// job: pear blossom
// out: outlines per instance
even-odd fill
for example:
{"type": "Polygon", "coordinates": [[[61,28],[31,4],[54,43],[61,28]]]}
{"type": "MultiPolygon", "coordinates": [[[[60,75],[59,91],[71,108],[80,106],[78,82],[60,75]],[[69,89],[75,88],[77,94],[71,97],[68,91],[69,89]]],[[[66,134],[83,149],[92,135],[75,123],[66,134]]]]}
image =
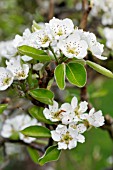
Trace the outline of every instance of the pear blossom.
{"type": "MultiPolygon", "coordinates": [[[[60,109],[62,110],[62,116],[63,124],[65,121],[65,124],[69,124],[68,123],[67,115],[66,117],[64,116],[68,113],[71,113],[73,115],[74,113],[74,116],[72,116],[73,118],[69,118],[69,120],[71,119],[71,121],[68,122],[70,123],[70,122],[75,121],[75,122],[80,120],[82,115],[82,113],[83,115],[85,111],[86,113],[88,103],[86,101],[80,102],[78,105],[78,101],[76,97],[73,97],[71,101],[71,104],[67,103],[62,104],[60,109]]],[[[70,117],[70,115],[68,116],[70,117]]]]}
{"type": "Polygon", "coordinates": [[[97,16],[100,12],[102,15],[102,24],[105,25],[112,25],[113,23],[113,9],[112,11],[113,1],[111,0],[98,0],[100,1],[96,0],[92,0],[93,5],[94,5],[92,9],[91,14],[93,16],[97,16]]]}
{"type": "Polygon", "coordinates": [[[35,39],[36,43],[40,46],[38,47],[44,47],[44,48],[49,46],[49,45],[51,41],[50,37],[49,37],[47,32],[46,29],[41,29],[43,30],[40,30],[36,32],[35,33],[36,37],[36,41],[35,39]]]}
{"type": "Polygon", "coordinates": [[[17,52],[17,48],[15,48],[13,44],[13,40],[8,40],[10,41],[1,41],[0,44],[0,57],[3,57],[9,59],[14,56],[17,52]]]}
{"type": "Polygon", "coordinates": [[[56,130],[51,131],[52,139],[57,142],[58,142],[58,147],[59,151],[61,149],[71,149],[77,146],[77,135],[78,135],[77,131],[71,128],[67,128],[65,125],[61,125],[59,124],[56,129],[56,130]]]}
{"type": "Polygon", "coordinates": [[[13,39],[13,44],[15,48],[19,47],[19,46],[23,45],[23,41],[27,40],[30,36],[31,34],[30,30],[28,28],[24,30],[26,31],[23,32],[23,36],[17,35],[16,34],[14,41],[13,39]]]}
{"type": "Polygon", "coordinates": [[[31,143],[33,141],[37,139],[30,137],[28,137],[20,133],[20,131],[27,127],[32,126],[30,125],[35,125],[37,124],[37,120],[35,119],[30,119],[32,118],[28,115],[22,114],[23,115],[18,115],[13,118],[7,119],[5,121],[2,128],[1,132],[1,136],[5,138],[9,138],[14,134],[16,133],[14,132],[18,133],[18,137],[22,140],[27,143],[31,143]]]}
{"type": "Polygon", "coordinates": [[[87,44],[88,42],[88,48],[92,53],[93,55],[99,59],[104,60],[108,59],[106,58],[108,57],[105,57],[101,56],[103,52],[103,49],[104,45],[99,43],[98,41],[97,43],[96,37],[93,33],[85,32],[84,35],[85,33],[87,44]]]}
{"type": "Polygon", "coordinates": [[[9,86],[10,87],[13,82],[14,78],[13,74],[9,69],[2,67],[0,67],[0,91],[6,90],[9,86]]]}
{"type": "Polygon", "coordinates": [[[70,35],[64,40],[60,40],[57,46],[58,46],[58,47],[66,57],[71,58],[75,57],[75,58],[79,59],[83,59],[87,54],[87,50],[88,46],[86,42],[86,41],[80,39],[80,35],[74,32],[74,33],[70,35]]]}
{"type": "Polygon", "coordinates": [[[70,123],[69,126],[69,127],[77,130],[79,132],[77,133],[81,133],[80,134],[85,132],[87,129],[87,127],[83,124],[85,123],[81,123],[77,124],[79,122],[72,122],[74,123],[70,123]]]}
{"type": "Polygon", "coordinates": [[[71,19],[65,18],[67,19],[60,20],[62,19],[58,19],[54,17],[52,17],[54,18],[50,20],[48,24],[47,22],[46,25],[49,31],[47,31],[51,33],[49,34],[52,34],[54,38],[55,39],[57,40],[66,38],[67,36],[71,34],[74,30],[74,25],[71,19]]]}
{"type": "Polygon", "coordinates": [[[106,46],[112,50],[113,48],[113,36],[110,35],[113,35],[113,28],[111,28],[105,27],[103,31],[104,33],[104,35],[107,41],[106,42],[106,46]]]}
{"type": "Polygon", "coordinates": [[[89,123],[89,126],[99,127],[103,125],[104,125],[104,120],[105,122],[104,117],[102,114],[102,111],[100,110],[96,112],[95,113],[95,109],[93,108],[92,108],[89,113],[90,114],[85,114],[83,118],[84,119],[89,123]]]}
{"type": "Polygon", "coordinates": [[[55,101],[53,101],[53,105],[49,105],[49,108],[45,108],[43,111],[43,113],[46,118],[47,119],[51,120],[53,122],[60,121],[62,116],[61,111],[58,106],[58,103],[55,101]]]}
{"type": "Polygon", "coordinates": [[[28,64],[21,64],[20,61],[20,56],[16,57],[18,58],[12,58],[8,61],[6,61],[7,69],[8,69],[13,73],[15,81],[16,80],[23,80],[27,78],[28,76],[29,68],[28,64]]]}

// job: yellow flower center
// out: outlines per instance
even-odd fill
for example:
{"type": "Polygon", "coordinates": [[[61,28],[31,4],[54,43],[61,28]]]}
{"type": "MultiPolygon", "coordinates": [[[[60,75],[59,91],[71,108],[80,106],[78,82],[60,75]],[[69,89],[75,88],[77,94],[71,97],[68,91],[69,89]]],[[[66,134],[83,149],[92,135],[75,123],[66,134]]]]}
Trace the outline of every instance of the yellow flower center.
{"type": "Polygon", "coordinates": [[[69,144],[70,140],[72,140],[73,139],[71,135],[70,136],[69,132],[65,132],[67,133],[63,135],[61,141],[62,142],[66,142],[64,143],[69,144]]]}
{"type": "Polygon", "coordinates": [[[11,78],[8,77],[3,80],[3,85],[8,85],[11,79],[11,78]]]}
{"type": "Polygon", "coordinates": [[[42,40],[42,44],[45,44],[49,39],[48,35],[47,37],[46,35],[42,40]]]}

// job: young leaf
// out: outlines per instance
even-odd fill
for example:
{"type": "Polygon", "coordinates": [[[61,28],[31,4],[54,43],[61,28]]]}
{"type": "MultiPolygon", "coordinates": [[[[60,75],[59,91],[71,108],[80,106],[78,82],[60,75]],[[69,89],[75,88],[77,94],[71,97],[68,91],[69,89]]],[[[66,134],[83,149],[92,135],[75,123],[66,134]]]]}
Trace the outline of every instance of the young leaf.
{"type": "Polygon", "coordinates": [[[4,110],[8,107],[8,104],[0,104],[0,114],[2,114],[4,110]]]}
{"type": "Polygon", "coordinates": [[[51,135],[50,130],[45,127],[40,126],[36,125],[34,126],[32,126],[28,127],[21,131],[21,133],[27,136],[38,138],[47,138],[51,137],[51,135]]]}
{"type": "Polygon", "coordinates": [[[107,69],[103,67],[98,64],[95,63],[88,60],[86,61],[87,65],[88,65],[95,70],[100,73],[104,75],[105,76],[110,77],[108,78],[113,78],[113,73],[107,69]]]}
{"type": "Polygon", "coordinates": [[[29,56],[36,60],[39,60],[40,62],[51,61],[51,57],[47,55],[48,54],[43,51],[44,50],[39,50],[29,46],[25,45],[18,47],[18,49],[21,54],[29,56]]]}
{"type": "Polygon", "coordinates": [[[31,158],[34,163],[38,163],[39,155],[38,151],[37,150],[30,147],[27,147],[27,150],[31,158]]]}
{"type": "Polygon", "coordinates": [[[49,124],[53,124],[53,122],[49,121],[51,120],[46,119],[43,113],[43,110],[44,108],[36,106],[33,106],[33,107],[29,109],[29,113],[34,117],[41,122],[43,122],[49,124]]]}
{"type": "Polygon", "coordinates": [[[61,64],[59,64],[56,68],[54,74],[56,82],[59,88],[63,90],[65,87],[65,64],[63,63],[61,64]]]}
{"type": "Polygon", "coordinates": [[[32,90],[31,90],[28,92],[33,98],[43,103],[52,105],[53,104],[53,100],[54,96],[53,92],[52,92],[49,90],[41,88],[38,89],[32,90]]]}
{"type": "Polygon", "coordinates": [[[86,81],[86,71],[84,67],[84,66],[79,63],[70,63],[66,65],[66,76],[68,80],[70,83],[75,85],[79,87],[83,87],[85,85],[86,81]]]}
{"type": "Polygon", "coordinates": [[[45,163],[58,160],[61,152],[61,150],[58,150],[56,144],[55,146],[51,146],[48,148],[47,149],[44,155],[40,158],[39,159],[39,163],[40,165],[44,165],[45,163]]]}

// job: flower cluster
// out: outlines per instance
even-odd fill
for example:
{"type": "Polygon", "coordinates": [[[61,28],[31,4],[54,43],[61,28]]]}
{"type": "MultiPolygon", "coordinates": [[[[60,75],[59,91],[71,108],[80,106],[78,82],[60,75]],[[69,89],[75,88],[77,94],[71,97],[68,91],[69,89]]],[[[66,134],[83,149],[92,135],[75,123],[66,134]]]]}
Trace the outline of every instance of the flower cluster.
{"type": "Polygon", "coordinates": [[[112,50],[113,48],[113,37],[110,35],[113,35],[113,28],[111,28],[105,27],[103,31],[106,39],[106,46],[110,49],[112,50]]]}
{"type": "Polygon", "coordinates": [[[59,124],[55,130],[51,131],[52,139],[57,142],[58,142],[58,149],[71,149],[77,146],[77,142],[83,143],[85,140],[85,136],[84,138],[83,133],[90,127],[99,127],[103,125],[104,123],[104,118],[102,115],[102,111],[97,111],[96,113],[93,107],[89,112],[89,113],[86,112],[88,107],[88,103],[86,101],[80,102],[78,105],[78,101],[76,97],[73,97],[71,101],[71,105],[70,103],[66,103],[62,104],[60,108],[59,107],[57,102],[55,100],[52,106],[50,105],[49,104],[49,108],[45,108],[43,111],[43,113],[45,117],[53,122],[59,122],[59,124]]]}
{"type": "MultiPolygon", "coordinates": [[[[31,32],[28,28],[24,31],[22,36],[18,35],[16,35],[14,40],[6,42],[1,42],[0,45],[0,58],[5,57],[6,59],[6,68],[4,68],[0,67],[0,90],[4,90],[6,89],[12,84],[13,80],[23,80],[27,78],[30,66],[29,60],[30,61],[34,58],[24,55],[20,55],[18,52],[18,47],[25,45],[36,48],[36,49],[40,50],[40,49],[45,51],[48,55],[55,55],[58,59],[62,57],[72,58],[83,59],[87,55],[88,51],[91,51],[92,55],[102,60],[104,60],[107,58],[102,56],[103,50],[103,44],[101,44],[97,41],[96,36],[92,33],[83,31],[83,30],[74,27],[72,20],[67,18],[62,20],[61,20],[54,17],[47,23],[43,24],[43,26],[38,26],[38,23],[36,28],[33,24],[32,29],[35,32],[31,32]]],[[[33,69],[38,70],[42,69],[43,63],[35,63],[36,65],[32,62],[33,69]]]]}
{"type": "Polygon", "coordinates": [[[105,25],[112,25],[113,23],[113,9],[112,11],[113,1],[111,0],[92,0],[93,6],[92,11],[91,12],[93,16],[97,16],[99,12],[103,12],[102,19],[102,24],[105,25]]]}
{"type": "Polygon", "coordinates": [[[13,118],[7,119],[5,121],[2,128],[1,132],[1,136],[5,138],[10,138],[15,135],[16,135],[16,137],[20,139],[21,140],[22,140],[27,143],[30,143],[36,140],[35,138],[30,137],[26,136],[19,132],[24,129],[26,129],[24,128],[34,125],[38,125],[36,124],[40,125],[39,122],[38,124],[36,119],[31,119],[31,117],[27,115],[23,114],[22,115],[18,115],[13,118]]]}

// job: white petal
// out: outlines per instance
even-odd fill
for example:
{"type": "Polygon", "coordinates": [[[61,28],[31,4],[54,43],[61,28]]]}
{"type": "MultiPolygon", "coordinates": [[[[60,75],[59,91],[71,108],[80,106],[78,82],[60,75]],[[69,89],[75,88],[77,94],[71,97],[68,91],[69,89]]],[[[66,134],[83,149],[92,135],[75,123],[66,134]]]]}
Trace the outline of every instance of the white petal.
{"type": "Polygon", "coordinates": [[[51,117],[51,113],[49,109],[45,108],[43,111],[43,113],[46,118],[46,119],[50,119],[51,117]]]}
{"type": "Polygon", "coordinates": [[[86,112],[86,111],[88,107],[87,105],[89,104],[85,101],[83,102],[82,102],[78,105],[80,106],[79,111],[82,113],[86,112]]]}
{"type": "Polygon", "coordinates": [[[55,101],[53,101],[53,105],[49,105],[50,112],[54,112],[53,113],[58,111],[58,103],[55,101]]]}
{"type": "Polygon", "coordinates": [[[68,145],[68,148],[71,149],[76,147],[77,145],[77,141],[74,139],[70,141],[68,145]]]}
{"type": "Polygon", "coordinates": [[[77,141],[81,143],[84,143],[85,141],[85,137],[83,135],[79,134],[77,137],[77,141]]]}
{"type": "Polygon", "coordinates": [[[65,149],[63,150],[67,149],[67,144],[66,144],[63,142],[58,142],[58,150],[65,149]]]}
{"type": "Polygon", "coordinates": [[[62,104],[60,109],[68,112],[68,111],[71,112],[72,111],[72,107],[69,103],[65,103],[63,104],[62,104]]]}
{"type": "Polygon", "coordinates": [[[52,132],[51,130],[52,139],[55,141],[60,141],[61,137],[61,135],[54,130],[52,132]]]}
{"type": "Polygon", "coordinates": [[[71,105],[74,110],[77,106],[78,104],[78,99],[75,97],[73,97],[71,101],[71,105]]]}
{"type": "Polygon", "coordinates": [[[77,125],[77,129],[79,133],[84,133],[87,129],[85,125],[81,123],[77,125]]]}

